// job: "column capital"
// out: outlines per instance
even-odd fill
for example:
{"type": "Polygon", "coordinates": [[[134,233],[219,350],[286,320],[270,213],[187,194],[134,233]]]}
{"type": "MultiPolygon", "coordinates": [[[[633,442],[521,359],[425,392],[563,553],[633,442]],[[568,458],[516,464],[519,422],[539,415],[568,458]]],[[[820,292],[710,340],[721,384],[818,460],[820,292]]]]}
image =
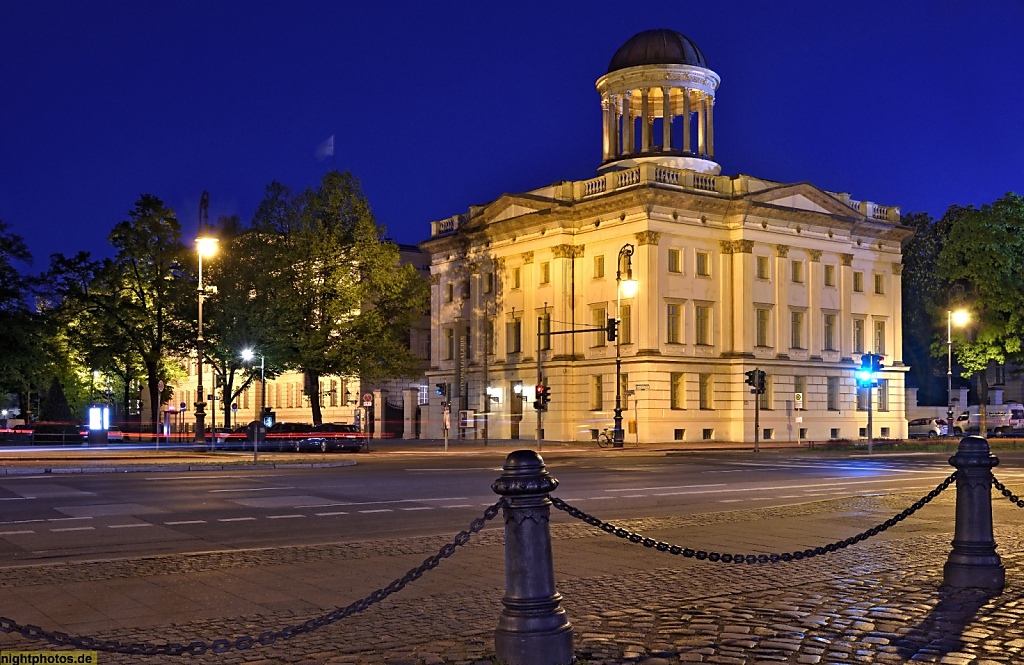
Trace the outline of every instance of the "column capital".
{"type": "Polygon", "coordinates": [[[720,249],[723,254],[733,254],[733,244],[731,240],[720,240],[720,249]]]}
{"type": "Polygon", "coordinates": [[[438,285],[440,281],[440,274],[434,273],[436,274],[431,274],[429,277],[429,283],[432,285],[438,285]]]}
{"type": "Polygon", "coordinates": [[[790,249],[790,245],[780,244],[776,244],[775,247],[777,257],[782,258],[786,258],[790,249]]]}
{"type": "Polygon", "coordinates": [[[531,251],[521,253],[522,260],[524,265],[532,264],[534,259],[534,253],[535,252],[531,251]]]}
{"type": "Polygon", "coordinates": [[[821,257],[824,251],[820,250],[811,249],[807,251],[811,262],[820,262],[821,257]]]}
{"type": "Polygon", "coordinates": [[[660,240],[661,232],[647,230],[646,231],[642,231],[635,234],[636,242],[638,246],[651,245],[658,245],[660,240]]]}
{"type": "Polygon", "coordinates": [[[842,253],[838,256],[840,256],[841,264],[848,267],[852,266],[852,262],[854,255],[850,253],[842,253]]]}
{"type": "Polygon", "coordinates": [[[902,263],[892,263],[892,271],[894,275],[898,276],[902,275],[903,269],[904,267],[902,263]]]}
{"type": "Polygon", "coordinates": [[[579,245],[561,244],[553,247],[552,249],[554,258],[582,258],[584,255],[585,245],[579,245]]]}
{"type": "Polygon", "coordinates": [[[748,254],[752,253],[754,242],[755,241],[744,239],[732,241],[733,253],[741,253],[748,254]]]}

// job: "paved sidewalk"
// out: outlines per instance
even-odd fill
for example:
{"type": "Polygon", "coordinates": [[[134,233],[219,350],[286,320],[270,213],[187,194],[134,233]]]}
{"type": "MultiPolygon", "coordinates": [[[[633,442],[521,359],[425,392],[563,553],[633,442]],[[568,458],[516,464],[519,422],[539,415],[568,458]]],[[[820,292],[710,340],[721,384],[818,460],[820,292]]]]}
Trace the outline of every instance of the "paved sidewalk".
{"type": "MultiPolygon", "coordinates": [[[[942,569],[952,539],[954,490],[950,489],[909,519],[865,543],[807,561],[766,565],[717,564],[675,557],[621,541],[554,510],[552,527],[558,587],[575,630],[578,661],[586,664],[639,663],[658,665],[700,662],[730,665],[777,663],[935,662],[952,664],[1024,662],[1024,512],[998,496],[995,501],[996,538],[1007,569],[1007,588],[1002,595],[940,589],[942,569]]],[[[297,624],[365,596],[417,565],[450,539],[438,536],[331,545],[120,559],[92,563],[5,568],[0,576],[0,615],[53,630],[126,641],[192,641],[253,635],[297,624]]],[[[363,613],[289,641],[245,651],[189,657],[188,662],[324,665],[360,664],[425,665],[490,663],[504,580],[500,518],[423,578],[363,613]]],[[[859,497],[774,508],[753,508],[691,516],[628,520],[620,525],[674,544],[728,552],[765,553],[791,551],[847,538],[896,514],[920,497],[904,495],[859,497]]],[[[100,663],[181,663],[184,659],[101,654],[100,663]]],[[[47,650],[49,645],[0,634],[0,649],[47,650]]],[[[562,487],[555,495],[571,497],[571,488],[562,487]]]]}

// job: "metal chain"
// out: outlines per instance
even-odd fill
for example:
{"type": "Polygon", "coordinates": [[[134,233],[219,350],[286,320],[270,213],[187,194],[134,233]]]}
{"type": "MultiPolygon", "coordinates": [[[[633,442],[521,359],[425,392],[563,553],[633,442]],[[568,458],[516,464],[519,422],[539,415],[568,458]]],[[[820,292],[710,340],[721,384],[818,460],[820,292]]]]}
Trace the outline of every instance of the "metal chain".
{"type": "Polygon", "coordinates": [[[1006,497],[1010,502],[1021,508],[1024,508],[1024,498],[1019,497],[1006,488],[1006,486],[996,479],[993,473],[992,478],[993,487],[1001,492],[1002,496],[1006,497]]]}
{"type": "Polygon", "coordinates": [[[421,565],[364,598],[298,625],[288,626],[278,631],[266,631],[255,637],[247,635],[229,639],[218,639],[211,642],[195,641],[185,645],[178,643],[159,644],[139,643],[126,643],[71,635],[57,631],[48,631],[33,625],[21,625],[9,618],[0,617],[0,633],[15,633],[32,640],[44,640],[56,645],[70,646],[87,650],[142,655],[201,655],[208,652],[225,653],[233,649],[244,650],[258,645],[267,646],[279,640],[286,640],[331,624],[363,611],[402,589],[410,583],[420,578],[424,573],[437,567],[443,559],[451,557],[458,547],[465,545],[473,535],[481,531],[487,522],[496,517],[505,502],[504,497],[485,510],[483,516],[472,521],[467,529],[460,532],[448,543],[442,546],[436,554],[425,559],[421,565]]]}
{"type": "Polygon", "coordinates": [[[632,543],[674,555],[714,562],[745,564],[759,564],[796,561],[834,552],[875,536],[907,518],[935,498],[955,481],[958,472],[954,472],[924,497],[902,512],[886,521],[855,536],[823,546],[781,554],[732,554],[686,548],[656,540],[603,521],[578,509],[555,497],[549,497],[555,507],[605,532],[627,540],[632,543]]]}

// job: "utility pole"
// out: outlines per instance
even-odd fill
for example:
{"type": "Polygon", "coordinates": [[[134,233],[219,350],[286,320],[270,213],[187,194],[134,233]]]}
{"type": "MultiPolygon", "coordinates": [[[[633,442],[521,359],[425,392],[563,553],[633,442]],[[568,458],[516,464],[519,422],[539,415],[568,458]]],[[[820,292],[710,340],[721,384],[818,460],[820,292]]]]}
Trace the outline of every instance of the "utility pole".
{"type": "MultiPolygon", "coordinates": [[[[542,344],[541,335],[541,325],[542,317],[537,317],[537,343],[536,347],[537,355],[537,386],[544,385],[544,381],[541,348],[542,344]]],[[[536,438],[538,446],[538,451],[542,450],[543,430],[543,404],[539,404],[540,408],[536,409],[537,418],[536,433],[536,438]]],[[[535,396],[536,399],[540,400],[540,396],[535,396]]]]}

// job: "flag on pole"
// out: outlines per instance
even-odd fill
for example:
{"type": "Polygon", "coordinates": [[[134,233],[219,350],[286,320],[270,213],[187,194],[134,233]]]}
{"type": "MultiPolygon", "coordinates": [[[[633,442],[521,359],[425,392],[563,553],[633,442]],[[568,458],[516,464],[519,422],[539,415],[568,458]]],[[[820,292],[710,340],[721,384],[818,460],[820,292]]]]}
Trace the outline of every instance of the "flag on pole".
{"type": "Polygon", "coordinates": [[[334,157],[335,153],[335,136],[333,133],[329,138],[320,145],[316,150],[316,157],[318,161],[322,161],[328,157],[334,157]]]}

